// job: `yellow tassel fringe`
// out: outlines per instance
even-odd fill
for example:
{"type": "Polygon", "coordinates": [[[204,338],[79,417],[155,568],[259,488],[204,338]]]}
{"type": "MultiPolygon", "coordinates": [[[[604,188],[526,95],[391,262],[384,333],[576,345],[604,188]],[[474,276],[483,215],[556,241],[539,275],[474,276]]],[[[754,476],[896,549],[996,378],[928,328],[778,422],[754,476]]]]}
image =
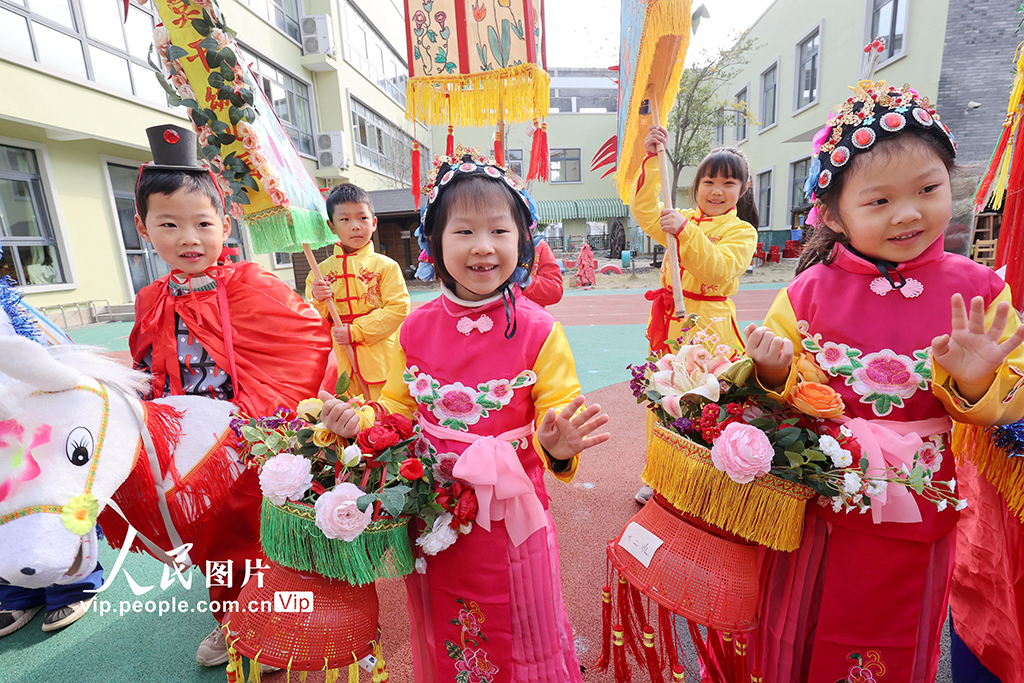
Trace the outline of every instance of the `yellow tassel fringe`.
{"type": "Polygon", "coordinates": [[[380,641],[376,641],[374,647],[374,656],[377,660],[373,670],[372,679],[373,683],[386,683],[389,679],[389,675],[387,670],[382,648],[380,641]]]}
{"type": "Polygon", "coordinates": [[[1018,45],[1016,56],[1016,73],[1008,104],[1006,122],[1003,124],[1011,129],[1010,140],[1000,160],[1000,164],[996,179],[991,190],[991,205],[996,210],[1002,207],[1005,194],[1017,130],[1020,123],[1022,98],[1024,98],[1024,48],[1024,43],[1018,45]]]}
{"type": "Polygon", "coordinates": [[[339,679],[339,673],[338,669],[329,669],[326,673],[325,679],[325,683],[337,683],[339,679]]]}
{"type": "Polygon", "coordinates": [[[471,74],[458,74],[449,76],[415,77],[407,81],[406,118],[430,125],[453,125],[459,127],[492,126],[503,120],[508,124],[546,117],[550,108],[550,77],[538,64],[528,63],[513,67],[471,74]]]}
{"type": "Polygon", "coordinates": [[[806,502],[815,495],[811,488],[772,476],[759,477],[749,484],[738,484],[713,465],[709,450],[656,423],[649,443],[647,463],[642,476],[643,482],[652,487],[675,507],[729,532],[776,550],[791,551],[799,547],[802,536],[806,502]]]}
{"type": "Polygon", "coordinates": [[[682,41],[658,108],[664,125],[676,99],[683,70],[691,31],[691,0],[660,0],[648,3],[637,62],[633,71],[635,84],[630,100],[627,104],[627,116],[623,137],[619,142],[620,156],[618,160],[615,179],[622,201],[628,204],[630,197],[630,190],[645,154],[641,145],[634,144],[637,139],[646,135],[646,129],[641,131],[640,105],[647,97],[645,85],[651,72],[659,39],[668,36],[680,36],[682,41]]]}
{"type": "Polygon", "coordinates": [[[359,669],[358,664],[354,663],[349,665],[348,670],[348,683],[359,683],[359,669]]]}
{"type": "Polygon", "coordinates": [[[1005,499],[1010,510],[1024,522],[1024,458],[1010,458],[1005,451],[997,446],[991,438],[991,434],[986,427],[956,423],[952,433],[951,447],[955,455],[957,464],[962,465],[965,459],[974,464],[980,475],[990,482],[1000,495],[1005,499]]]}

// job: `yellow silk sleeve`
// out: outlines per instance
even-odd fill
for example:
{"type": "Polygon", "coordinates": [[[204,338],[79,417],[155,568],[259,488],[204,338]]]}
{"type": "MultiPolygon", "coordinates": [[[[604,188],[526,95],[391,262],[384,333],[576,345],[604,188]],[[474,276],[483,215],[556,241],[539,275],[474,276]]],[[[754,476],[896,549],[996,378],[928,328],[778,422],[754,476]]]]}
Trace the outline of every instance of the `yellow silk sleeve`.
{"type": "MultiPolygon", "coordinates": [[[[582,392],[576,373],[574,359],[568,342],[560,323],[556,322],[541,349],[533,368],[537,379],[532,391],[532,397],[535,407],[536,425],[538,429],[549,409],[561,411],[582,392]]],[[[573,455],[566,470],[558,472],[551,470],[549,461],[535,433],[534,444],[540,457],[542,465],[561,481],[568,482],[574,478],[579,463],[579,454],[573,455]]]]}
{"type": "MultiPolygon", "coordinates": [[[[1001,365],[988,391],[975,403],[970,403],[957,392],[955,380],[938,363],[933,361],[932,391],[943,404],[953,419],[958,422],[984,426],[1011,423],[1024,417],[1024,346],[1018,346],[1001,365]]],[[[986,311],[985,324],[987,330],[992,324],[998,304],[1003,301],[1011,302],[1011,291],[1008,284],[992,302],[986,311]]],[[[1022,321],[1012,311],[1000,341],[1004,341],[1013,334],[1022,321]]]]}
{"type": "MultiPolygon", "coordinates": [[[[793,343],[794,357],[794,362],[791,366],[785,383],[780,387],[761,386],[768,392],[771,398],[783,402],[796,384],[797,380],[796,361],[801,351],[801,337],[797,325],[797,319],[785,288],[779,292],[765,317],[763,325],[769,328],[778,336],[790,339],[793,343]]],[[[757,376],[756,365],[753,376],[757,376]]]]}
{"type": "Polygon", "coordinates": [[[744,221],[736,219],[719,233],[720,239],[715,243],[699,227],[697,223],[688,223],[677,237],[677,241],[680,267],[703,284],[723,284],[731,281],[744,272],[750,264],[755,250],[758,237],[756,229],[744,221]]]}
{"type": "Polygon", "coordinates": [[[649,236],[664,247],[667,243],[667,238],[660,224],[660,218],[663,205],[660,198],[660,173],[657,156],[651,156],[645,160],[631,191],[630,210],[640,226],[649,236]]]}
{"type": "MultiPolygon", "coordinates": [[[[415,416],[418,409],[417,403],[410,393],[403,376],[406,369],[406,354],[400,343],[396,343],[392,349],[386,382],[381,394],[377,401],[387,412],[401,414],[411,419],[415,416]]],[[[357,409],[360,415],[360,431],[372,425],[375,420],[375,413],[372,407],[366,406],[357,409]]]]}
{"type": "Polygon", "coordinates": [[[353,342],[371,346],[389,337],[396,332],[410,312],[410,298],[398,264],[391,260],[380,259],[378,266],[381,276],[381,306],[354,320],[349,326],[350,337],[353,342]]]}
{"type": "MultiPolygon", "coordinates": [[[[330,318],[326,301],[321,301],[314,298],[312,294],[312,285],[314,281],[314,274],[311,270],[307,275],[305,286],[304,299],[324,318],[330,318]]],[[[326,262],[319,264],[322,272],[325,267],[326,262]]]]}

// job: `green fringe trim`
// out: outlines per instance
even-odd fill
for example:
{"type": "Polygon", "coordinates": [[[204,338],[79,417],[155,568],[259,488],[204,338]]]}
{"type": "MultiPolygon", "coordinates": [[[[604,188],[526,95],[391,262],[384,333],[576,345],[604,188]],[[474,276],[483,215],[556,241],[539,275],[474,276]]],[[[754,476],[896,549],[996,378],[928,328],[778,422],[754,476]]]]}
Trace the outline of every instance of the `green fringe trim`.
{"type": "Polygon", "coordinates": [[[260,532],[263,549],[271,561],[296,570],[313,572],[329,578],[343,580],[354,585],[362,585],[380,578],[397,578],[412,573],[414,566],[414,558],[407,528],[409,517],[397,519],[383,518],[372,523],[352,542],[328,538],[314,525],[315,513],[312,505],[289,502],[277,507],[264,498],[262,503],[260,532]]]}
{"type": "Polygon", "coordinates": [[[321,212],[299,207],[275,207],[245,215],[245,219],[252,239],[253,250],[257,253],[283,252],[294,253],[302,251],[304,244],[308,244],[314,249],[335,243],[338,239],[330,230],[325,217],[321,212]]]}

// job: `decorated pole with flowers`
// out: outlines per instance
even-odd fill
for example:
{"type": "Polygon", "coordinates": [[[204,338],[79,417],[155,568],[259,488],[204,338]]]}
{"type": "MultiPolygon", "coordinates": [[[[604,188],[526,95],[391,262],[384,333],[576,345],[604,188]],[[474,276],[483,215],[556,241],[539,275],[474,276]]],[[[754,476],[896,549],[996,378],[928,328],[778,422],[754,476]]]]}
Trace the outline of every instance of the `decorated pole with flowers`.
{"type": "Polygon", "coordinates": [[[217,175],[225,196],[225,210],[249,227],[255,252],[299,252],[306,243],[319,248],[335,241],[326,223],[324,200],[270,104],[244,60],[216,0],[153,0],[162,21],[154,30],[154,46],[158,61],[154,66],[166,79],[168,92],[175,104],[185,105],[199,137],[201,150],[217,175]]]}

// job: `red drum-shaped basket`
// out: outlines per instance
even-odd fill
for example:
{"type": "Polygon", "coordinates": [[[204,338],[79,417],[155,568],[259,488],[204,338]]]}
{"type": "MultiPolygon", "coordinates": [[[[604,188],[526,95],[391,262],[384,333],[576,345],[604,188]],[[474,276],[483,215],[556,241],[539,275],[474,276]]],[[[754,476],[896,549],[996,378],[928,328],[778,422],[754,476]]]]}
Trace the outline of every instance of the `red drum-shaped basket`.
{"type": "Polygon", "coordinates": [[[757,564],[757,545],[708,526],[693,518],[687,519],[660,496],[656,494],[630,521],[620,536],[608,544],[609,559],[621,575],[646,596],[675,613],[702,625],[727,632],[747,632],[757,627],[756,613],[759,591],[757,564]],[[652,554],[648,567],[619,543],[628,529],[633,522],[654,535],[663,542],[652,554]]]}
{"type": "Polygon", "coordinates": [[[379,606],[374,582],[358,586],[310,573],[296,571],[271,562],[270,571],[265,573],[263,587],[258,587],[256,580],[250,580],[243,588],[238,598],[239,609],[230,615],[229,627],[233,646],[244,656],[272,666],[297,670],[319,670],[345,667],[371,654],[378,636],[379,606]],[[298,602],[295,594],[312,594],[312,601],[309,605],[298,602]],[[309,608],[309,611],[275,611],[276,608],[293,609],[309,608]],[[294,602],[282,604],[291,595],[294,602]]]}

